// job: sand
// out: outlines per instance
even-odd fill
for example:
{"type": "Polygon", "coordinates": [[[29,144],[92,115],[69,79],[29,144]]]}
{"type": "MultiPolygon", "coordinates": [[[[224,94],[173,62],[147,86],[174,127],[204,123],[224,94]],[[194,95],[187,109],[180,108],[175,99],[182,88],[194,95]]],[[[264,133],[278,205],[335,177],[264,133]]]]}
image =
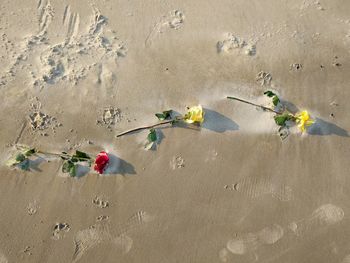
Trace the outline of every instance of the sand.
{"type": "Polygon", "coordinates": [[[285,0],[157,1],[109,1],[2,0],[0,8],[0,126],[0,212],[0,262],[229,262],[340,263],[350,262],[349,143],[350,113],[350,2],[343,0],[285,0]],[[94,155],[104,149],[111,154],[111,164],[104,175],[84,171],[75,179],[61,173],[62,162],[53,158],[47,160],[39,158],[32,162],[30,172],[6,168],[5,163],[15,143],[31,145],[46,151],[58,152],[79,149],[94,155]],[[262,93],[268,89],[276,90],[284,100],[297,109],[307,109],[317,121],[304,135],[294,129],[286,140],[280,141],[272,115],[236,101],[228,101],[225,96],[236,96],[258,103],[267,103],[262,93]],[[116,138],[118,133],[131,128],[158,122],[153,114],[169,108],[181,113],[196,103],[204,106],[206,119],[201,127],[180,127],[157,129],[163,138],[154,151],[145,151],[143,147],[147,131],[116,138]]]}

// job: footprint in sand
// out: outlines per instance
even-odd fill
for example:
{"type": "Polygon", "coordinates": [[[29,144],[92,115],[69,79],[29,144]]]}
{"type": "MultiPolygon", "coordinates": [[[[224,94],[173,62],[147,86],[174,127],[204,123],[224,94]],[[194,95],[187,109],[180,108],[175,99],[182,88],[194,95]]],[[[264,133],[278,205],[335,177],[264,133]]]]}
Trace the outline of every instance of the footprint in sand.
{"type": "Polygon", "coordinates": [[[110,222],[107,220],[103,220],[95,224],[84,230],[78,231],[74,239],[75,251],[73,257],[73,262],[77,262],[88,250],[94,247],[103,242],[108,242],[113,244],[124,253],[128,253],[132,247],[133,241],[127,234],[130,231],[142,225],[151,221],[154,218],[143,211],[139,211],[131,217],[123,224],[116,227],[110,225],[110,222]]]}
{"type": "Polygon", "coordinates": [[[99,125],[103,126],[109,129],[111,129],[115,124],[120,122],[123,118],[123,116],[121,111],[119,108],[111,106],[107,107],[103,108],[105,109],[99,111],[100,117],[97,121],[96,119],[96,124],[99,125]]]}
{"type": "Polygon", "coordinates": [[[235,51],[242,52],[247,55],[252,56],[256,55],[256,45],[252,43],[248,42],[247,42],[239,37],[236,36],[231,33],[227,33],[224,38],[223,40],[217,42],[217,49],[218,53],[226,53],[230,54],[234,52],[235,51]]]}
{"type": "Polygon", "coordinates": [[[66,223],[56,223],[54,227],[52,239],[57,240],[63,238],[65,233],[69,231],[70,230],[70,226],[66,223]]]}
{"type": "Polygon", "coordinates": [[[185,160],[180,156],[174,156],[172,160],[170,162],[170,166],[173,170],[183,168],[185,167],[185,160]]]}
{"type": "MultiPolygon", "coordinates": [[[[75,85],[82,79],[86,77],[88,73],[96,67],[96,62],[116,65],[118,58],[126,56],[127,50],[125,44],[116,35],[115,31],[108,28],[108,19],[100,13],[98,9],[93,7],[93,13],[91,17],[91,22],[85,27],[81,28],[80,17],[79,13],[73,11],[69,5],[66,6],[62,15],[62,20],[58,19],[54,19],[55,12],[49,0],[39,0],[37,5],[38,19],[38,29],[35,33],[24,39],[16,53],[17,53],[8,64],[9,66],[2,75],[0,79],[0,85],[5,85],[15,77],[18,70],[22,69],[29,73],[33,81],[33,86],[42,88],[48,84],[53,84],[63,80],[75,85]],[[64,39],[60,42],[51,44],[47,34],[51,27],[50,23],[56,23],[55,26],[61,30],[64,35],[64,39]],[[34,64],[29,62],[34,60],[38,62],[34,64]],[[63,23],[58,26],[57,23],[63,23]]],[[[107,71],[106,84],[110,90],[115,83],[115,76],[109,76],[107,71]]]]}
{"type": "Polygon", "coordinates": [[[6,257],[0,252],[0,263],[8,263],[8,261],[6,257]]]}
{"type": "Polygon", "coordinates": [[[103,198],[99,196],[95,196],[95,197],[92,201],[93,204],[97,207],[101,208],[105,208],[109,207],[109,203],[108,201],[103,199],[103,198]]]}
{"type": "Polygon", "coordinates": [[[316,229],[332,225],[341,221],[344,217],[344,212],[341,208],[336,206],[332,204],[325,204],[316,209],[309,217],[299,220],[300,221],[291,222],[288,227],[291,230],[298,236],[316,229]]]}
{"type": "Polygon", "coordinates": [[[293,196],[292,190],[290,187],[283,184],[278,184],[273,183],[273,179],[270,177],[261,177],[257,178],[249,177],[243,179],[238,182],[233,184],[231,187],[227,185],[225,189],[233,190],[246,196],[252,199],[258,198],[264,195],[270,195],[275,198],[281,201],[290,201],[293,196]]]}
{"type": "Polygon", "coordinates": [[[243,255],[249,253],[254,253],[260,246],[265,245],[271,245],[275,243],[281,239],[284,234],[284,230],[279,224],[275,224],[269,227],[266,227],[259,231],[254,233],[248,233],[233,239],[229,240],[226,245],[226,248],[224,248],[219,252],[219,256],[222,261],[226,262],[230,252],[237,255],[243,255]]]}
{"type": "Polygon", "coordinates": [[[110,97],[110,96],[114,96],[116,93],[116,88],[117,80],[116,76],[113,72],[113,70],[110,70],[106,65],[100,64],[99,64],[97,68],[97,84],[100,85],[102,89],[99,91],[101,94],[101,90],[104,93],[99,95],[101,96],[110,97]]]}
{"type": "Polygon", "coordinates": [[[18,54],[14,58],[14,60],[9,63],[9,66],[5,72],[1,77],[0,86],[6,84],[10,81],[14,79],[17,69],[21,62],[26,61],[28,57],[33,50],[34,46],[40,46],[43,44],[47,44],[47,30],[53,19],[54,15],[54,11],[51,5],[50,0],[39,0],[37,5],[38,23],[38,28],[37,32],[24,39],[24,40],[20,45],[20,49],[13,54],[18,54]]]}
{"type": "MultiPolygon", "coordinates": [[[[33,98],[34,102],[31,103],[30,108],[30,112],[28,118],[29,123],[32,130],[36,132],[37,131],[41,131],[46,130],[50,128],[55,134],[57,128],[62,126],[62,124],[58,122],[56,118],[47,114],[42,111],[42,107],[41,102],[37,99],[39,98],[33,98]]],[[[46,133],[40,133],[43,135],[49,135],[46,133]]]]}
{"type": "MultiPolygon", "coordinates": [[[[243,255],[247,254],[254,255],[256,260],[258,259],[256,252],[262,245],[272,245],[279,241],[284,236],[285,230],[279,225],[275,224],[265,228],[257,232],[251,233],[247,233],[229,240],[224,248],[219,251],[219,257],[223,262],[227,262],[231,254],[238,255],[243,255]]],[[[294,233],[299,236],[303,234],[311,233],[310,229],[316,231],[323,228],[340,222],[344,217],[344,212],[341,208],[331,204],[325,204],[316,209],[309,217],[289,224],[288,228],[294,233]]]]}
{"type": "Polygon", "coordinates": [[[36,200],[33,200],[35,201],[29,203],[27,207],[27,212],[29,215],[33,215],[36,214],[39,208],[39,206],[36,200]]]}
{"type": "Polygon", "coordinates": [[[350,263],[350,254],[348,255],[344,256],[346,257],[340,262],[343,263],[350,263]]]}
{"type": "Polygon", "coordinates": [[[147,47],[151,46],[154,40],[158,35],[163,33],[169,29],[174,29],[176,30],[182,27],[183,24],[185,19],[185,16],[183,12],[179,10],[172,10],[174,11],[170,11],[167,15],[162,17],[159,22],[156,23],[147,37],[145,41],[145,46],[147,47]]]}
{"type": "Polygon", "coordinates": [[[256,79],[257,82],[260,82],[261,87],[262,86],[270,86],[271,84],[272,79],[272,75],[269,73],[262,71],[261,71],[257,74],[256,79]]]}

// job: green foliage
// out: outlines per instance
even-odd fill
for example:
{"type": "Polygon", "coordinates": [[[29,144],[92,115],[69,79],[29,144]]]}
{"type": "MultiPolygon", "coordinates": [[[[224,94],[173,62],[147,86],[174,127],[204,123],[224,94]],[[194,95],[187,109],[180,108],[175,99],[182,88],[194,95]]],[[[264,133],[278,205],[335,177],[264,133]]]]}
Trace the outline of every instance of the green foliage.
{"type": "Polygon", "coordinates": [[[72,177],[75,177],[76,175],[78,164],[78,162],[87,162],[90,167],[91,165],[91,158],[87,153],[80,151],[76,150],[75,154],[71,156],[66,153],[67,152],[62,152],[62,155],[60,156],[64,161],[62,168],[62,172],[65,173],[70,173],[68,174],[72,177]]]}
{"type": "Polygon", "coordinates": [[[280,101],[279,97],[273,92],[269,90],[268,90],[264,92],[264,96],[265,95],[271,98],[272,98],[272,103],[273,101],[274,106],[277,106],[280,101]]]}
{"type": "Polygon", "coordinates": [[[78,162],[84,162],[91,166],[93,160],[91,158],[87,153],[77,150],[74,155],[70,155],[66,152],[63,152],[60,154],[45,153],[29,147],[24,145],[16,145],[17,150],[11,157],[7,162],[7,165],[11,167],[15,167],[19,168],[23,170],[30,170],[30,161],[29,157],[37,153],[57,156],[64,160],[62,168],[62,173],[69,173],[70,177],[75,177],[77,172],[78,162]]]}
{"type": "Polygon", "coordinates": [[[153,142],[155,142],[157,139],[157,135],[155,129],[150,129],[150,131],[147,138],[148,138],[148,141],[153,142]]]}
{"type": "Polygon", "coordinates": [[[161,113],[156,113],[155,116],[161,121],[166,120],[171,118],[171,115],[173,111],[171,110],[166,110],[168,111],[164,111],[161,113]]]}
{"type": "Polygon", "coordinates": [[[272,100],[275,107],[276,106],[277,106],[280,101],[280,99],[276,96],[274,96],[272,100]]]}
{"type": "Polygon", "coordinates": [[[73,157],[78,158],[80,160],[87,159],[91,159],[91,157],[87,154],[84,152],[83,152],[76,150],[75,156],[74,154],[73,157]]]}
{"type": "Polygon", "coordinates": [[[264,92],[264,96],[265,95],[269,97],[272,97],[277,95],[273,92],[269,90],[268,90],[264,92]]]}
{"type": "Polygon", "coordinates": [[[147,150],[151,150],[152,148],[155,144],[157,140],[157,134],[155,130],[155,129],[151,128],[147,137],[147,141],[144,147],[147,150]]]}
{"type": "Polygon", "coordinates": [[[281,126],[285,126],[287,121],[294,120],[294,116],[288,112],[285,112],[285,113],[278,115],[275,116],[274,119],[277,125],[281,126]]]}
{"type": "Polygon", "coordinates": [[[24,170],[28,171],[30,168],[30,162],[29,157],[36,153],[37,152],[35,148],[31,148],[27,146],[23,145],[16,145],[17,150],[10,158],[7,162],[6,164],[11,167],[16,167],[22,169],[20,170],[24,170]]]}
{"type": "Polygon", "coordinates": [[[68,174],[72,177],[75,177],[76,176],[77,164],[71,161],[71,160],[68,160],[64,161],[64,162],[62,166],[62,172],[65,173],[70,173],[68,174]]]}

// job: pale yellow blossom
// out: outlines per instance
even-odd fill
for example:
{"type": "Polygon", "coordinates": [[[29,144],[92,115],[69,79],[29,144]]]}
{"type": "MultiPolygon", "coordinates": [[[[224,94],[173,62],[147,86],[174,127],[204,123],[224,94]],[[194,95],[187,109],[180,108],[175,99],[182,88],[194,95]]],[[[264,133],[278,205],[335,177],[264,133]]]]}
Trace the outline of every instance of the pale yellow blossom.
{"type": "Polygon", "coordinates": [[[201,105],[197,105],[199,106],[194,106],[188,109],[188,111],[185,115],[184,117],[184,121],[188,123],[202,123],[204,120],[204,113],[203,109],[201,105]]]}

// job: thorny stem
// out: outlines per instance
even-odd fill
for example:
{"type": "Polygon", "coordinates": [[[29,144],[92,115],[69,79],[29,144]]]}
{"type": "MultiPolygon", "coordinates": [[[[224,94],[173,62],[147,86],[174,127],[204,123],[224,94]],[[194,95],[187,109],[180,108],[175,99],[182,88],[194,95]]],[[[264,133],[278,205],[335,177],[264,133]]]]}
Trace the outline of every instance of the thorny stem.
{"type": "Polygon", "coordinates": [[[178,121],[183,119],[183,117],[176,117],[173,119],[165,121],[152,125],[147,126],[143,126],[131,129],[123,132],[117,135],[116,136],[116,137],[120,137],[127,134],[137,131],[143,130],[146,129],[151,129],[160,126],[165,125],[171,123],[175,122],[173,121],[178,121]]]}
{"type": "Polygon", "coordinates": [[[230,96],[227,96],[227,99],[237,100],[238,101],[251,105],[261,108],[261,109],[269,111],[275,113],[279,115],[283,114],[282,113],[274,110],[268,107],[265,107],[265,106],[253,103],[239,98],[230,96]]]}

